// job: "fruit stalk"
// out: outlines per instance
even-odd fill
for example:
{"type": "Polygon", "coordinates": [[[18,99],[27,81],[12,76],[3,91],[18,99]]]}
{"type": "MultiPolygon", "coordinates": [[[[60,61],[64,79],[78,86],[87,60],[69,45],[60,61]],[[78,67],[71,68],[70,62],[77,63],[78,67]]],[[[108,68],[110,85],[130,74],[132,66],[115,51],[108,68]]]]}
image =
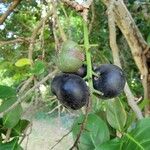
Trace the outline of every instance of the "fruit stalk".
{"type": "Polygon", "coordinates": [[[87,76],[86,77],[88,80],[90,91],[90,96],[91,96],[93,92],[93,88],[92,73],[92,69],[91,56],[90,49],[89,51],[90,47],[88,35],[88,30],[87,23],[84,19],[83,21],[84,35],[84,44],[86,56],[87,70],[87,76]]]}

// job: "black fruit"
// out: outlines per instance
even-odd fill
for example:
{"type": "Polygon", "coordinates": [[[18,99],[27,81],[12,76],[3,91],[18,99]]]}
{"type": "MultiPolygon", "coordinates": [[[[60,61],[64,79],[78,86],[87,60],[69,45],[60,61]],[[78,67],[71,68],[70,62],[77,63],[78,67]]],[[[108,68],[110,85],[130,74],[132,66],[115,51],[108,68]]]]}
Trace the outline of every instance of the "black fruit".
{"type": "Polygon", "coordinates": [[[100,97],[105,98],[112,98],[117,96],[123,91],[125,84],[126,80],[125,79],[124,73],[123,72],[118,66],[110,64],[104,64],[99,67],[95,69],[95,73],[96,73],[100,76],[98,77],[95,76],[93,80],[93,84],[95,89],[103,93],[103,96],[100,97]]]}
{"type": "Polygon", "coordinates": [[[68,72],[68,73],[72,72],[76,72],[82,65],[84,60],[84,53],[83,51],[76,42],[69,40],[68,40],[63,43],[62,48],[59,53],[58,56],[58,65],[59,69],[63,72],[68,72]]]}
{"type": "Polygon", "coordinates": [[[75,110],[79,109],[88,103],[89,95],[89,91],[87,86],[84,80],[80,77],[76,75],[72,74],[71,74],[64,73],[57,76],[52,80],[51,87],[52,92],[56,95],[58,99],[64,106],[72,109],[75,110]]]}
{"type": "Polygon", "coordinates": [[[54,77],[51,83],[51,90],[54,95],[58,95],[58,94],[60,91],[60,83],[61,85],[62,81],[61,82],[63,74],[60,75],[58,75],[54,77]]]}

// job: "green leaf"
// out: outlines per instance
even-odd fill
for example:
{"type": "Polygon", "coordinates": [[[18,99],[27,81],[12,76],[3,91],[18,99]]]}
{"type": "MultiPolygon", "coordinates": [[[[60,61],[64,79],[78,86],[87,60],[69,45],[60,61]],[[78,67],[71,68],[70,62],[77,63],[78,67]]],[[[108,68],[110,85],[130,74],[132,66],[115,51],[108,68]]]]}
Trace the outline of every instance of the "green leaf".
{"type": "Polygon", "coordinates": [[[31,65],[31,63],[30,59],[26,58],[22,58],[18,60],[15,64],[15,66],[20,67],[22,67],[26,65],[31,65]]]}
{"type": "MultiPolygon", "coordinates": [[[[2,134],[6,135],[6,133],[8,129],[3,126],[3,118],[0,118],[0,135],[2,134]]],[[[2,141],[1,137],[2,138],[1,136],[0,136],[0,141],[2,141]]]]}
{"type": "Polygon", "coordinates": [[[23,132],[27,127],[30,123],[30,121],[26,120],[19,120],[18,124],[12,129],[11,136],[18,136],[23,133],[23,132]]]}
{"type": "Polygon", "coordinates": [[[0,112],[2,112],[9,108],[10,106],[16,102],[17,98],[16,97],[12,97],[12,98],[3,99],[0,106],[0,112]]]}
{"type": "Polygon", "coordinates": [[[1,99],[6,98],[8,98],[16,96],[16,91],[12,88],[8,86],[6,86],[0,85],[0,97],[1,99]]]}
{"type": "Polygon", "coordinates": [[[3,125],[8,128],[12,128],[17,125],[17,124],[19,121],[21,117],[22,111],[23,111],[21,105],[17,105],[16,107],[7,113],[3,116],[3,125]]]}
{"type": "Polygon", "coordinates": [[[150,150],[150,133],[149,135],[150,127],[150,118],[145,118],[138,121],[138,122],[135,129],[134,129],[130,132],[129,133],[125,133],[124,137],[122,139],[123,144],[122,146],[122,150],[150,150]]]}
{"type": "Polygon", "coordinates": [[[120,100],[118,99],[112,99],[114,100],[110,100],[106,102],[106,115],[108,123],[114,128],[120,131],[122,131],[124,126],[125,126],[127,118],[127,116],[124,108],[120,100]]]}
{"type": "Polygon", "coordinates": [[[150,33],[147,38],[147,42],[150,47],[150,33]]]}
{"type": "Polygon", "coordinates": [[[116,139],[118,138],[111,140],[104,143],[98,146],[95,150],[121,150],[121,143],[120,139],[116,139]]]}
{"type": "Polygon", "coordinates": [[[139,106],[141,110],[147,105],[149,105],[149,99],[143,99],[139,105],[139,106]]]}
{"type": "Polygon", "coordinates": [[[16,96],[16,92],[13,88],[6,86],[0,85],[0,112],[3,112],[4,111],[8,108],[14,103],[15,103],[17,99],[16,96]]]}
{"type": "Polygon", "coordinates": [[[134,121],[135,119],[136,121],[136,116],[134,112],[131,110],[128,112],[127,113],[127,117],[128,115],[127,119],[126,124],[124,128],[124,130],[127,130],[127,128],[129,132],[129,128],[130,129],[132,124],[134,121]]]}
{"type": "MultiPolygon", "coordinates": [[[[91,150],[95,148],[95,147],[101,143],[108,141],[110,137],[109,136],[109,132],[108,128],[106,124],[101,118],[94,114],[89,114],[86,122],[85,129],[82,133],[80,138],[79,147],[80,150],[91,150]]],[[[82,114],[80,117],[75,120],[73,127],[73,136],[74,140],[75,140],[80,130],[80,127],[83,121],[84,117],[82,114]]]]}
{"type": "Polygon", "coordinates": [[[23,149],[18,143],[18,138],[13,139],[12,141],[5,143],[0,143],[0,150],[23,150],[23,149]]]}
{"type": "Polygon", "coordinates": [[[32,70],[31,70],[33,74],[37,75],[42,74],[45,70],[45,66],[44,62],[40,61],[36,61],[33,66],[32,70]]]}

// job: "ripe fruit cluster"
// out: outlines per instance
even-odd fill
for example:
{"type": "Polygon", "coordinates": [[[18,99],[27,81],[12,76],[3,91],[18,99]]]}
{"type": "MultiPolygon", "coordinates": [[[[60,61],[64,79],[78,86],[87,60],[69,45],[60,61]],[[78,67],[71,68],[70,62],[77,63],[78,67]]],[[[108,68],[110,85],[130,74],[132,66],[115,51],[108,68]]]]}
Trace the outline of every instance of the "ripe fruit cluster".
{"type": "MultiPolygon", "coordinates": [[[[84,58],[84,54],[83,52],[75,42],[69,40],[64,43],[62,47],[61,51],[58,55],[58,65],[59,69],[64,73],[62,73],[54,77],[52,81],[51,86],[52,93],[56,95],[58,99],[65,107],[70,108],[74,110],[80,109],[81,108],[88,103],[89,99],[89,89],[86,83],[83,79],[83,77],[85,77],[87,73],[87,66],[83,64],[84,58]]],[[[125,85],[125,77],[123,71],[117,66],[110,64],[104,64],[94,69],[94,71],[96,75],[93,75],[93,85],[94,89],[101,92],[103,94],[99,96],[103,99],[117,97],[123,90],[125,85]]]]}

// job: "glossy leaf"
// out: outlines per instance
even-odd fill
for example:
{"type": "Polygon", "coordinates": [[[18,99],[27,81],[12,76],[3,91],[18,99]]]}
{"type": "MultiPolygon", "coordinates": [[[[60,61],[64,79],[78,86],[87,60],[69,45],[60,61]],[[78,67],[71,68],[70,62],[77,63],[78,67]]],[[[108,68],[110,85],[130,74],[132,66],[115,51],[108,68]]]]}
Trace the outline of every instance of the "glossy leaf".
{"type": "Polygon", "coordinates": [[[114,139],[109,141],[108,141],[98,146],[95,150],[121,150],[121,140],[119,139],[114,139]]]}
{"type": "MultiPolygon", "coordinates": [[[[99,144],[109,140],[109,132],[108,128],[106,124],[101,118],[94,114],[89,114],[87,119],[85,129],[82,133],[82,134],[80,138],[79,146],[80,150],[91,150],[95,148],[99,144]]],[[[75,122],[73,126],[73,137],[75,140],[79,132],[81,124],[82,124],[84,117],[83,115],[81,116],[75,120],[75,122]]]]}
{"type": "Polygon", "coordinates": [[[0,97],[1,99],[6,98],[8,98],[16,96],[16,91],[12,88],[8,86],[0,85],[0,97]]]}
{"type": "Polygon", "coordinates": [[[16,102],[17,98],[16,97],[16,92],[13,88],[6,86],[0,85],[0,112],[2,112],[6,110],[8,108],[15,102],[16,102]]]}
{"type": "Polygon", "coordinates": [[[19,121],[23,110],[22,109],[21,105],[17,105],[16,107],[7,113],[3,116],[3,125],[8,128],[12,128],[17,125],[17,124],[19,121]]]}
{"type": "Polygon", "coordinates": [[[122,150],[150,150],[150,133],[149,135],[150,127],[150,118],[145,118],[141,120],[137,123],[137,124],[135,128],[136,129],[134,129],[130,132],[125,134],[123,138],[122,139],[123,144],[122,146],[122,150]]]}
{"type": "Polygon", "coordinates": [[[0,143],[0,150],[23,150],[23,149],[18,143],[18,139],[13,139],[12,141],[5,143],[0,143]]]}
{"type": "Polygon", "coordinates": [[[22,67],[26,65],[31,65],[31,63],[30,59],[26,58],[22,58],[18,60],[15,64],[15,66],[20,67],[22,67]]]}
{"type": "Polygon", "coordinates": [[[114,128],[120,131],[122,131],[124,126],[125,126],[127,118],[127,116],[124,108],[120,100],[118,99],[113,100],[115,99],[111,100],[110,100],[106,102],[107,104],[106,111],[106,115],[108,123],[114,128]]]}
{"type": "Polygon", "coordinates": [[[26,120],[19,120],[18,124],[12,129],[11,136],[19,136],[21,133],[22,135],[22,133],[27,127],[30,123],[30,121],[26,120]]]}
{"type": "Polygon", "coordinates": [[[126,124],[124,128],[126,131],[128,128],[128,132],[131,127],[132,129],[132,124],[134,119],[135,121],[136,117],[135,113],[131,110],[130,112],[127,112],[127,117],[126,124]]]}

